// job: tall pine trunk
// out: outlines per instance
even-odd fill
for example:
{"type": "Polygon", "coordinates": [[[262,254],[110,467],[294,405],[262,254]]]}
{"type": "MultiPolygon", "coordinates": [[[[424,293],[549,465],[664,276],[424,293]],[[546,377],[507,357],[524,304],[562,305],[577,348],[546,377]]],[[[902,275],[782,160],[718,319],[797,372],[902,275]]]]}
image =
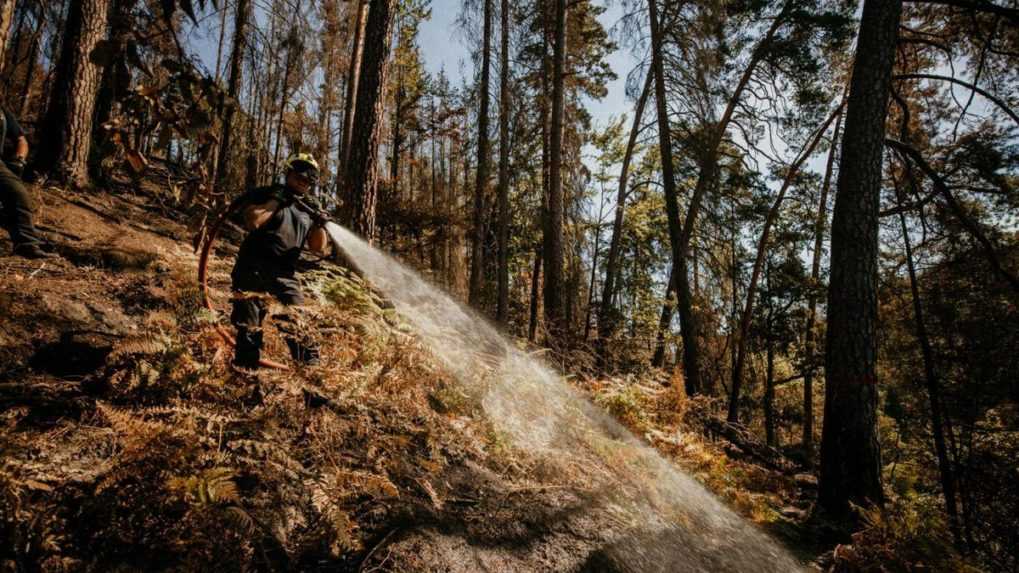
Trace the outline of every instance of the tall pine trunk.
{"type": "MultiPolygon", "coordinates": [[[[15,9],[17,2],[16,0],[0,0],[0,71],[4,68],[7,56],[7,46],[9,41],[15,13],[15,9]]],[[[17,44],[14,48],[17,49],[17,44]]]]}
{"type": "MultiPolygon", "coordinates": [[[[684,239],[685,233],[681,230],[679,208],[673,163],[670,133],[670,125],[667,112],[666,90],[662,57],[662,38],[656,0],[649,0],[649,16],[651,25],[652,45],[652,72],[655,77],[656,108],[658,119],[659,140],[670,245],[672,253],[674,278],[670,279],[670,283],[675,281],[679,291],[689,298],[689,286],[685,253],[684,239]]],[[[681,307],[681,315],[684,355],[684,382],[687,395],[692,396],[700,391],[699,346],[697,342],[697,331],[692,313],[685,316],[681,307]]],[[[692,227],[693,221],[688,213],[687,225],[692,227]]],[[[689,305],[686,309],[691,310],[693,305],[689,305]]],[[[688,235],[685,240],[689,242],[688,235]]]]}
{"type": "Polygon", "coordinates": [[[246,38],[249,15],[249,0],[238,0],[235,11],[233,43],[230,56],[227,86],[227,94],[231,100],[227,105],[223,115],[221,143],[216,166],[216,188],[220,193],[225,192],[225,188],[232,179],[228,177],[227,168],[232,153],[234,122],[241,79],[243,56],[246,44],[246,38]]]}
{"type": "Polygon", "coordinates": [[[132,11],[137,0],[113,0],[108,24],[110,41],[114,47],[115,56],[110,58],[103,69],[95,106],[95,116],[93,124],[93,142],[101,141],[104,132],[101,126],[110,120],[115,102],[123,96],[130,86],[131,77],[127,67],[123,65],[124,49],[133,30],[132,11]]]}
{"type": "Polygon", "coordinates": [[[881,476],[881,456],[877,426],[878,396],[876,366],[878,220],[886,115],[902,4],[901,0],[865,0],[849,96],[832,226],[831,275],[828,293],[828,314],[825,399],[818,504],[836,518],[848,516],[851,502],[861,505],[880,504],[884,499],[881,476]]]}
{"type": "Polygon", "coordinates": [[[497,204],[497,300],[496,320],[504,325],[508,319],[509,275],[509,255],[508,251],[510,214],[509,209],[509,120],[510,106],[509,83],[509,0],[502,0],[500,9],[501,29],[500,72],[499,149],[497,204]]]}
{"type": "Polygon", "coordinates": [[[41,140],[36,160],[36,164],[50,170],[55,178],[79,187],[88,186],[88,161],[91,148],[93,119],[96,97],[103,69],[91,61],[90,56],[94,48],[106,35],[109,0],[75,0],[70,3],[60,55],[55,68],[50,101],[41,132],[48,135],[41,140]]]}
{"type": "MultiPolygon", "coordinates": [[[[817,291],[812,289],[808,297],[808,312],[804,335],[804,352],[807,363],[804,368],[802,447],[807,466],[813,466],[814,443],[813,382],[816,363],[816,340],[815,329],[817,313],[817,291]]],[[[820,268],[825,231],[827,224],[827,206],[832,174],[840,137],[842,118],[841,115],[835,124],[825,170],[814,228],[814,245],[812,257],[811,284],[817,286],[820,282],[820,268]]]]}
{"type": "MultiPolygon", "coordinates": [[[[363,53],[365,28],[369,6],[367,0],[358,0],[355,16],[354,34],[346,84],[345,108],[338,154],[337,176],[336,183],[338,191],[344,199],[344,178],[348,171],[349,160],[353,126],[363,53]]],[[[348,187],[345,193],[349,193],[348,187]]]]}
{"type": "Polygon", "coordinates": [[[564,118],[564,110],[566,34],[566,0],[555,0],[554,11],[553,76],[551,120],[549,140],[549,166],[548,209],[544,234],[544,281],[543,286],[544,310],[550,337],[557,337],[567,333],[564,322],[563,277],[564,254],[563,249],[563,229],[564,215],[562,175],[562,153],[564,118]]]}
{"type": "Polygon", "coordinates": [[[385,101],[384,92],[391,48],[392,27],[395,9],[395,0],[372,0],[365,28],[364,46],[356,98],[356,107],[353,129],[360,136],[351,139],[349,162],[349,185],[351,196],[351,223],[354,230],[370,242],[375,240],[378,175],[378,148],[381,135],[383,112],[385,101]]]}
{"type": "Polygon", "coordinates": [[[536,338],[538,315],[539,296],[541,275],[541,270],[543,258],[543,252],[541,248],[537,248],[535,254],[531,279],[531,285],[529,315],[528,340],[534,342],[536,338]]]}
{"type": "Polygon", "coordinates": [[[613,301],[615,297],[620,264],[619,261],[626,201],[628,190],[629,169],[647,101],[654,79],[654,73],[648,73],[641,93],[638,99],[620,173],[612,232],[606,264],[605,278],[598,317],[598,333],[600,338],[605,339],[612,335],[618,321],[617,311],[613,301]]]}
{"type": "MultiPolygon", "coordinates": [[[[905,209],[900,209],[898,214],[905,250],[907,267],[910,283],[916,337],[921,348],[934,442],[950,530],[957,546],[963,549],[963,544],[957,505],[956,488],[946,443],[939,381],[937,375],[932,347],[926,328],[915,266],[912,246],[907,226],[905,209]]],[[[906,177],[915,188],[915,180],[910,170],[906,177]]],[[[900,207],[905,203],[901,191],[898,198],[900,207]]]]}
{"type": "Polygon", "coordinates": [[[484,15],[481,81],[479,91],[480,106],[478,116],[477,166],[472,224],[471,259],[468,298],[470,304],[476,306],[480,305],[484,281],[484,269],[483,260],[484,254],[486,195],[489,175],[488,171],[490,150],[489,131],[489,101],[491,57],[492,15],[492,0],[484,0],[484,15]]]}

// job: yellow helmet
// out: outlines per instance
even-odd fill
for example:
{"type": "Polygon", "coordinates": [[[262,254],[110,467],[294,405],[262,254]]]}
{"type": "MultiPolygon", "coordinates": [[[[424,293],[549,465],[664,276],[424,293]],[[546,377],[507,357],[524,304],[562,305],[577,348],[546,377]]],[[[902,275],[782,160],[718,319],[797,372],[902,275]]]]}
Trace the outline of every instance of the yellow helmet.
{"type": "Polygon", "coordinates": [[[319,165],[313,156],[308,153],[298,153],[288,158],[284,166],[286,172],[294,171],[309,176],[312,180],[317,180],[319,171],[319,165]]]}

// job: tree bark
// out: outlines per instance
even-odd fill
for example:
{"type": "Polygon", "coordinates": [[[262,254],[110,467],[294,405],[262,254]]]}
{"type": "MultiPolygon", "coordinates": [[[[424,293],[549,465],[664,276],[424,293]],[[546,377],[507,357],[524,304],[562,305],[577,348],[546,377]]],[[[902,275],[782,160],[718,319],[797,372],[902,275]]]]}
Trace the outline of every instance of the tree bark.
{"type": "Polygon", "coordinates": [[[648,97],[654,80],[654,75],[648,72],[641,94],[638,99],[620,173],[611,239],[606,262],[605,279],[598,318],[598,333],[600,338],[605,339],[611,336],[618,321],[617,311],[613,302],[617,285],[617,276],[619,272],[619,256],[622,238],[626,199],[628,194],[629,169],[635,147],[648,97]]]}
{"type": "Polygon", "coordinates": [[[104,134],[102,125],[110,120],[114,104],[130,87],[130,74],[122,62],[124,48],[133,27],[132,13],[136,0],[112,0],[111,11],[108,24],[110,40],[114,48],[115,55],[103,69],[95,106],[95,116],[93,124],[93,141],[101,141],[104,134]]]}
{"type": "MultiPolygon", "coordinates": [[[[814,332],[817,314],[817,302],[816,290],[812,289],[808,297],[808,313],[804,335],[804,352],[807,362],[804,366],[803,413],[802,445],[807,466],[811,467],[813,463],[814,444],[813,413],[813,379],[816,361],[815,336],[814,332]]],[[[816,288],[820,282],[820,268],[825,231],[827,224],[827,206],[830,187],[840,136],[842,118],[841,114],[836,122],[831,141],[818,207],[818,211],[814,227],[814,246],[812,258],[811,285],[816,288]]]]}
{"type": "Polygon", "coordinates": [[[553,80],[551,122],[551,130],[549,140],[549,179],[548,210],[544,240],[545,271],[543,288],[545,311],[550,338],[566,334],[566,327],[564,323],[563,276],[564,255],[563,241],[564,202],[563,197],[562,154],[564,119],[565,64],[566,42],[566,0],[555,0],[555,40],[553,46],[553,80]]]}
{"type": "Polygon", "coordinates": [[[356,140],[352,139],[349,158],[349,185],[352,207],[351,223],[354,230],[370,242],[375,240],[378,175],[378,146],[381,134],[383,109],[385,103],[384,92],[390,56],[393,19],[395,8],[395,0],[371,0],[365,31],[363,55],[356,97],[356,108],[353,131],[361,134],[356,140]]]}
{"type": "MultiPolygon", "coordinates": [[[[904,244],[909,277],[917,342],[920,346],[924,365],[925,379],[931,418],[931,424],[942,487],[950,529],[957,547],[963,548],[963,544],[957,505],[957,499],[951,463],[949,458],[945,439],[940,387],[934,363],[933,351],[926,328],[911,243],[907,227],[905,211],[899,211],[899,220],[904,244]]],[[[915,188],[916,183],[911,170],[907,165],[907,178],[915,188]]],[[[899,191],[898,202],[902,203],[903,196],[899,191]]]]}
{"type": "Polygon", "coordinates": [[[6,64],[7,52],[7,47],[14,18],[17,0],[0,0],[0,70],[4,70],[6,64]]]}
{"type": "Polygon", "coordinates": [[[343,194],[346,187],[343,180],[348,170],[353,123],[356,107],[356,100],[359,84],[361,63],[363,54],[365,28],[369,6],[367,0],[358,0],[355,16],[354,33],[346,84],[346,89],[344,115],[341,134],[337,156],[338,160],[336,182],[337,192],[343,194]]]}
{"type": "Polygon", "coordinates": [[[70,3],[60,55],[54,73],[51,98],[41,132],[48,134],[40,143],[36,160],[37,165],[49,170],[56,179],[80,187],[88,186],[88,160],[91,148],[93,119],[96,97],[101,77],[101,68],[91,61],[90,56],[96,45],[106,36],[109,0],[81,0],[70,3]]]}
{"type": "Polygon", "coordinates": [[[221,143],[216,166],[216,189],[224,194],[230,180],[226,171],[232,151],[232,133],[234,129],[234,120],[241,80],[243,57],[247,42],[246,38],[249,15],[249,0],[238,0],[235,8],[234,31],[228,71],[227,94],[231,101],[227,105],[223,116],[221,143]]]}
{"type": "Polygon", "coordinates": [[[531,282],[530,308],[528,334],[528,340],[534,342],[535,340],[537,327],[541,269],[543,257],[542,249],[536,249],[533,267],[531,282]]]}
{"type": "Polygon", "coordinates": [[[484,280],[484,268],[483,264],[485,231],[486,196],[489,174],[490,141],[489,136],[489,102],[491,57],[492,15],[492,0],[484,0],[484,17],[481,80],[479,91],[479,102],[477,146],[477,164],[473,206],[471,252],[471,262],[468,299],[470,304],[477,307],[481,302],[484,280]]]}
{"type": "Polygon", "coordinates": [[[694,222],[692,218],[696,211],[688,212],[686,225],[690,228],[681,229],[679,208],[672,157],[670,124],[667,113],[666,91],[662,53],[662,42],[656,0],[648,0],[652,40],[652,72],[655,77],[656,110],[658,117],[659,142],[661,153],[665,200],[673,262],[673,279],[679,287],[680,297],[686,297],[687,308],[680,308],[681,315],[684,355],[684,381],[686,394],[691,397],[700,391],[699,343],[695,317],[692,311],[685,253],[694,222]]]}
{"type": "Polygon", "coordinates": [[[865,0],[849,96],[832,226],[831,275],[828,293],[828,315],[825,399],[818,504],[832,516],[843,518],[850,514],[850,502],[860,505],[883,504],[881,457],[877,425],[878,398],[876,364],[878,221],[879,199],[882,176],[882,157],[888,100],[902,6],[901,0],[865,0]]]}
{"type": "Polygon", "coordinates": [[[509,116],[510,110],[509,75],[509,0],[502,0],[500,9],[501,29],[500,72],[499,165],[497,199],[497,300],[496,321],[505,325],[508,320],[509,274],[509,225],[510,221],[509,202],[509,116]]]}

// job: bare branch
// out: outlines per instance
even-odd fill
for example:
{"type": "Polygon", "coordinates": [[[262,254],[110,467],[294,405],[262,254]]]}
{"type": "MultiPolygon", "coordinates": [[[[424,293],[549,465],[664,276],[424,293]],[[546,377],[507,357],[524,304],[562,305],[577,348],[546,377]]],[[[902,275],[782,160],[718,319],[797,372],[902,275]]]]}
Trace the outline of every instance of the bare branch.
{"type": "Polygon", "coordinates": [[[885,138],[886,145],[896,150],[904,160],[908,159],[917,165],[932,181],[936,189],[945,199],[947,204],[969,233],[981,244],[992,267],[1015,291],[1019,294],[1019,278],[1004,268],[993,245],[976,222],[972,220],[955,198],[946,182],[926,160],[918,150],[896,139],[885,138]]]}
{"type": "Polygon", "coordinates": [[[938,81],[945,81],[965,87],[983,96],[995,104],[1008,115],[1019,125],[1019,116],[1004,101],[983,89],[969,82],[952,77],[930,74],[898,74],[892,78],[896,80],[923,79],[938,81]]]}
{"type": "Polygon", "coordinates": [[[998,5],[986,0],[904,0],[905,2],[917,4],[932,4],[950,6],[974,11],[995,14],[1005,17],[1019,24],[1019,10],[998,5]]]}

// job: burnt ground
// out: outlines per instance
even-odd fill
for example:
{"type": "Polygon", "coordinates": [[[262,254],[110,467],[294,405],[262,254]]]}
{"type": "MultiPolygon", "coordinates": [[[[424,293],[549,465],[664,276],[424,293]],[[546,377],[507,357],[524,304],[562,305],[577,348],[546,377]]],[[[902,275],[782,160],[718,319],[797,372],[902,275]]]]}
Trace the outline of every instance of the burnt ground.
{"type": "MultiPolygon", "coordinates": [[[[576,571],[618,534],[586,513],[587,494],[558,482],[538,483],[527,477],[534,459],[499,444],[492,432],[389,314],[379,299],[345,270],[324,265],[308,279],[341,304],[352,296],[368,304],[318,306],[317,317],[325,365],[288,372],[238,373],[228,367],[229,351],[212,331],[216,318],[201,308],[196,281],[196,262],[184,216],[162,204],[158,186],[121,186],[111,193],[79,193],[33,186],[38,225],[62,257],[38,262],[12,257],[6,235],[0,242],[0,517],[0,570],[211,570],[576,571]]],[[[223,310],[232,245],[224,239],[211,269],[215,300],[223,310]]],[[[283,356],[283,345],[270,335],[269,354],[283,356]]]]}
{"type": "MultiPolygon", "coordinates": [[[[352,273],[328,263],[312,264],[303,279],[320,300],[314,309],[315,333],[323,349],[323,366],[285,371],[237,372],[228,367],[230,352],[212,328],[225,317],[229,264],[236,247],[221,239],[210,272],[219,317],[202,308],[188,223],[157,183],[124,184],[108,192],[78,193],[52,188],[31,187],[38,204],[38,224],[62,257],[38,262],[12,257],[6,234],[0,244],[0,531],[0,571],[216,570],[387,571],[586,571],[640,570],[626,562],[627,529],[595,509],[599,497],[579,474],[507,446],[479,413],[479,408],[438,368],[381,300],[352,273]]],[[[270,330],[267,354],[283,358],[285,345],[270,330]]]]}

